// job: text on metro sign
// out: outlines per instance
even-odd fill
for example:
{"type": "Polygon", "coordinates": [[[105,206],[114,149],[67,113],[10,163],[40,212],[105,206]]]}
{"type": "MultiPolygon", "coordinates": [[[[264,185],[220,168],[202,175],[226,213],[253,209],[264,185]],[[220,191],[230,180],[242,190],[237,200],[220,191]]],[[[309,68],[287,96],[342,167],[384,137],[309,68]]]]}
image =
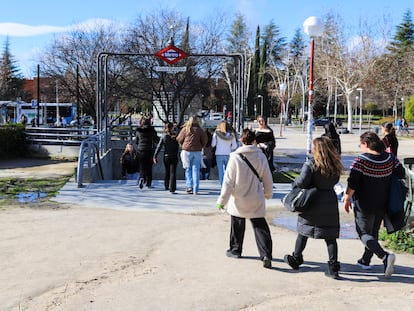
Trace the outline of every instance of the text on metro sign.
{"type": "Polygon", "coordinates": [[[171,45],[157,52],[155,55],[161,59],[169,64],[174,64],[188,56],[188,54],[183,51],[175,46],[171,45]]]}

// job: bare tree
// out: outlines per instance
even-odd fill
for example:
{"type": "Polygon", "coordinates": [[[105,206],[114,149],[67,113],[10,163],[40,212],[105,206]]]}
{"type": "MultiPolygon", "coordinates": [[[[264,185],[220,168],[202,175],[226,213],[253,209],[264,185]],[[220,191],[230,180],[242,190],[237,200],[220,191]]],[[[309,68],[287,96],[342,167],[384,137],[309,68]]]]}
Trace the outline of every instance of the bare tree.
{"type": "Polygon", "coordinates": [[[332,97],[332,91],[333,85],[338,85],[346,99],[348,116],[347,123],[347,127],[348,131],[352,131],[352,122],[353,102],[351,98],[351,94],[361,87],[371,72],[375,62],[374,54],[377,49],[371,31],[371,27],[366,23],[360,25],[360,30],[358,34],[353,36],[346,32],[339,16],[327,15],[325,23],[325,32],[322,38],[317,41],[316,48],[316,52],[318,56],[318,62],[315,63],[315,74],[316,78],[326,82],[328,90],[328,94],[332,97]],[[326,79],[322,79],[325,75],[326,79]]]}
{"type": "Polygon", "coordinates": [[[200,57],[191,55],[198,54],[215,54],[219,50],[223,31],[223,18],[219,15],[209,19],[209,23],[190,23],[189,19],[185,19],[175,12],[169,11],[160,11],[137,19],[128,30],[125,37],[125,47],[127,52],[137,54],[137,58],[121,60],[126,64],[128,71],[124,76],[125,90],[129,89],[130,95],[136,96],[137,100],[151,102],[158,101],[160,105],[155,106],[156,112],[163,122],[170,121],[182,123],[186,112],[195,98],[201,98],[209,96],[209,84],[214,77],[218,77],[222,69],[220,58],[206,56],[200,57]],[[153,55],[158,51],[170,45],[174,45],[190,55],[171,67],[178,66],[186,68],[184,72],[169,73],[157,71],[157,67],[166,66],[164,62],[153,55]]]}
{"type": "MultiPolygon", "coordinates": [[[[49,47],[41,54],[40,59],[41,75],[52,78],[58,82],[62,91],[67,93],[70,98],[75,101],[79,92],[79,106],[84,113],[96,116],[96,91],[97,57],[101,51],[116,52],[119,45],[119,26],[112,24],[96,23],[87,27],[76,29],[64,35],[55,38],[49,47]],[[79,90],[77,89],[77,79],[79,82],[79,90]],[[79,72],[79,79],[76,78],[79,72]]],[[[118,75],[119,68],[114,66],[110,68],[108,77],[115,82],[118,75]]],[[[115,88],[115,84],[108,83],[115,88]]],[[[117,94],[115,90],[112,94],[117,94]]]]}

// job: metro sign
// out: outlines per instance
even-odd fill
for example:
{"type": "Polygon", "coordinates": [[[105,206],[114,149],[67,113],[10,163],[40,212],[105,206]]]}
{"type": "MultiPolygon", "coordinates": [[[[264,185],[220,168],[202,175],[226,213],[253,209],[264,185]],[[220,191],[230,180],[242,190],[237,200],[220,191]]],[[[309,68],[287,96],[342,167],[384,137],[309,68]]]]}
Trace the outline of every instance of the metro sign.
{"type": "Polygon", "coordinates": [[[180,49],[172,45],[169,46],[161,50],[154,54],[157,56],[157,57],[171,65],[174,64],[188,56],[189,55],[180,49]]]}

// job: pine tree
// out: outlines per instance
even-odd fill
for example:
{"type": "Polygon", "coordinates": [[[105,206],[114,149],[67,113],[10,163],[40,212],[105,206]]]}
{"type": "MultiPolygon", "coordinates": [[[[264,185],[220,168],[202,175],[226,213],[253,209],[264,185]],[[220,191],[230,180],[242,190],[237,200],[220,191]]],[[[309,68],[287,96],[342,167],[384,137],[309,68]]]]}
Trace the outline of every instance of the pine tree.
{"type": "Polygon", "coordinates": [[[24,81],[21,77],[20,71],[16,64],[16,62],[10,52],[10,47],[9,38],[7,37],[6,39],[3,53],[0,59],[0,100],[16,100],[17,96],[22,96],[23,89],[23,85],[24,81]]]}
{"type": "Polygon", "coordinates": [[[414,25],[411,11],[407,10],[403,16],[403,22],[395,27],[397,30],[394,39],[391,43],[390,50],[397,49],[401,51],[401,52],[405,52],[407,49],[411,51],[414,47],[414,25]]]}

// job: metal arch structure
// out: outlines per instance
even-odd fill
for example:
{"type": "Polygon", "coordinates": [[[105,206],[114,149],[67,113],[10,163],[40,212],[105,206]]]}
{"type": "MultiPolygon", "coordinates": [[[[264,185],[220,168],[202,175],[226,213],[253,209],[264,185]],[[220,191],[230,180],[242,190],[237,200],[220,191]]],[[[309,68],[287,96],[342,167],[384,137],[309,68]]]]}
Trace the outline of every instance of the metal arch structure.
{"type": "MultiPolygon", "coordinates": [[[[101,52],[97,57],[97,85],[96,104],[97,102],[96,117],[97,131],[99,132],[104,131],[106,134],[108,130],[108,117],[107,104],[108,90],[107,86],[108,64],[108,59],[111,57],[117,57],[152,56],[156,57],[156,54],[144,53],[121,53],[101,52]]],[[[233,82],[233,117],[233,127],[240,133],[244,123],[245,93],[245,79],[244,75],[245,69],[245,62],[244,55],[240,53],[232,53],[230,54],[188,54],[188,57],[212,57],[231,58],[236,61],[237,65],[235,69],[235,78],[233,82]]],[[[106,135],[105,143],[107,148],[109,143],[108,138],[111,135],[106,135]]]]}

